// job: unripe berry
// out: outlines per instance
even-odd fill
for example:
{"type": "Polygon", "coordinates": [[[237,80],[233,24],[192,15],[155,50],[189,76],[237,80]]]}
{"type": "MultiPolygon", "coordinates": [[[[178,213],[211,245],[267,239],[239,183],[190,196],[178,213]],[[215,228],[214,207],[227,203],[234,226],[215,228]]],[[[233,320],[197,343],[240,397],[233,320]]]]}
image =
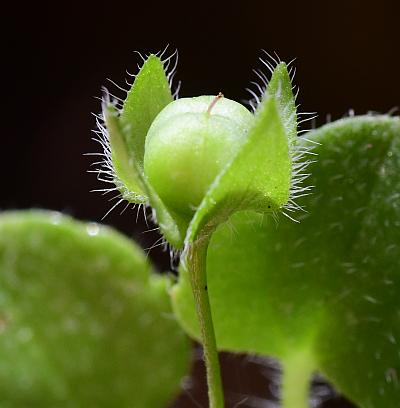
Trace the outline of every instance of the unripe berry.
{"type": "Polygon", "coordinates": [[[211,184],[235,155],[245,139],[253,120],[253,115],[243,106],[237,102],[224,98],[221,94],[217,96],[203,96],[192,98],[182,98],[171,103],[159,113],[149,129],[146,140],[144,160],[144,171],[150,183],[167,206],[182,216],[190,219],[198,206],[201,202],[211,184]]]}

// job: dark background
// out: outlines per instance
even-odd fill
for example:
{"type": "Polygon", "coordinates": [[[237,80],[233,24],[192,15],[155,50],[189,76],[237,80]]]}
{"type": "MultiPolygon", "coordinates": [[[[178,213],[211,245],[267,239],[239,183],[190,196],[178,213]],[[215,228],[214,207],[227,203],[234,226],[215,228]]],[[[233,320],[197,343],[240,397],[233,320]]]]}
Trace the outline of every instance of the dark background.
{"type": "MultiPolygon", "coordinates": [[[[325,123],[329,114],[334,119],[341,117],[353,109],[357,115],[369,111],[387,112],[400,104],[400,13],[398,1],[381,0],[369,3],[365,1],[330,2],[248,1],[233,2],[201,1],[176,4],[169,1],[160,6],[154,2],[61,2],[10,3],[2,7],[3,24],[2,69],[2,109],[0,209],[39,207],[60,210],[82,219],[99,221],[112,205],[106,198],[89,191],[102,186],[93,175],[86,172],[92,159],[82,154],[100,150],[91,139],[95,122],[91,112],[100,112],[100,103],[94,96],[101,96],[101,85],[108,85],[106,77],[124,85],[125,68],[134,73],[141,58],[132,51],[156,52],[171,43],[171,50],[179,49],[178,79],[182,80],[181,96],[222,93],[232,99],[241,100],[249,97],[245,89],[255,77],[251,70],[260,67],[261,48],[276,53],[286,61],[296,57],[296,84],[300,86],[299,102],[303,111],[316,111],[319,115],[317,124],[325,123]]],[[[271,365],[260,364],[249,357],[223,355],[224,375],[228,392],[254,396],[240,407],[267,407],[261,399],[270,394],[271,365]]],[[[143,247],[150,247],[158,238],[155,233],[142,234],[147,229],[141,216],[136,224],[136,214],[129,209],[121,216],[122,205],[104,220],[140,242],[143,247]]],[[[188,407],[205,406],[205,391],[201,364],[197,363],[195,376],[186,393],[174,407],[188,407]]],[[[324,407],[350,407],[317,383],[313,395],[326,395],[324,407]]],[[[168,256],[158,247],[149,254],[161,269],[169,268],[168,256]]],[[[233,395],[231,407],[239,400],[233,395]]]]}

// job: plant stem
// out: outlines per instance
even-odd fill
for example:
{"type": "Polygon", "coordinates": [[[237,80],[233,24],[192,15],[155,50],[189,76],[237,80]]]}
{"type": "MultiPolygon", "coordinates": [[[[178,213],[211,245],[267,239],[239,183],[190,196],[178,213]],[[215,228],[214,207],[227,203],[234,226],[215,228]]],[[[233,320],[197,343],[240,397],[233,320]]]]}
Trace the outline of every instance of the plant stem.
{"type": "Polygon", "coordinates": [[[282,389],[281,393],[282,397],[282,408],[309,408],[309,395],[311,379],[311,376],[314,370],[312,360],[308,353],[300,354],[295,355],[283,362],[282,385],[282,389]]]}
{"type": "Polygon", "coordinates": [[[224,408],[224,397],[218,355],[210,305],[209,300],[207,284],[206,264],[207,252],[209,241],[209,236],[201,238],[189,246],[187,250],[186,264],[189,274],[195,302],[197,315],[200,327],[202,341],[207,374],[209,405],[210,408],[224,408]]]}

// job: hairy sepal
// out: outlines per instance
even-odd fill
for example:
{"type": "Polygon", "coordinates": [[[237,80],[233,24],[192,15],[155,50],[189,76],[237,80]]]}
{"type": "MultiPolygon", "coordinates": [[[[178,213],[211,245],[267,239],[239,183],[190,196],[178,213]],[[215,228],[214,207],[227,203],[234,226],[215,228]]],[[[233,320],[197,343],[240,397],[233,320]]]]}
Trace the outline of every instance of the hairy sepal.
{"type": "Polygon", "coordinates": [[[201,235],[209,235],[220,223],[224,222],[236,211],[251,210],[261,213],[278,213],[288,203],[291,194],[293,171],[293,157],[296,151],[297,121],[295,98],[292,91],[292,83],[285,63],[281,62],[275,68],[269,83],[256,110],[254,124],[250,130],[246,141],[238,153],[213,183],[195,214],[190,225],[186,238],[187,246],[201,235]]]}
{"type": "Polygon", "coordinates": [[[245,142],[233,160],[229,163],[211,186],[191,222],[186,239],[188,245],[193,242],[201,235],[210,235],[218,225],[228,219],[230,215],[237,211],[246,210],[252,210],[263,213],[277,211],[287,202],[289,195],[291,172],[291,162],[289,152],[288,139],[278,111],[276,99],[266,97],[256,113],[254,123],[245,142]]]}
{"type": "Polygon", "coordinates": [[[143,65],[136,77],[132,87],[129,91],[121,113],[121,123],[123,127],[129,152],[136,157],[138,167],[143,169],[143,161],[146,135],[151,124],[160,111],[171,102],[174,100],[171,92],[167,75],[164,69],[164,65],[160,59],[154,55],[150,55],[143,65]]]}
{"type": "Polygon", "coordinates": [[[278,110],[286,132],[289,143],[291,146],[296,144],[297,132],[297,116],[295,99],[293,93],[293,86],[287,69],[287,65],[283,62],[280,62],[276,67],[269,82],[266,92],[266,94],[276,100],[278,110]]]}
{"type": "Polygon", "coordinates": [[[126,138],[122,130],[118,112],[114,105],[110,104],[103,105],[103,115],[107,130],[111,153],[111,159],[114,172],[114,182],[124,199],[132,203],[139,204],[148,204],[147,190],[141,169],[137,166],[136,154],[127,151],[126,138]]]}
{"type": "Polygon", "coordinates": [[[144,175],[142,170],[137,163],[135,153],[129,153],[126,148],[126,135],[122,129],[121,120],[116,110],[112,105],[107,105],[104,110],[104,115],[107,127],[111,149],[113,166],[115,175],[115,184],[124,199],[133,203],[149,205],[154,209],[154,221],[158,223],[163,234],[168,242],[176,248],[182,247],[184,234],[187,228],[187,224],[176,214],[172,214],[168,208],[163,203],[144,175]]]}
{"type": "Polygon", "coordinates": [[[111,152],[114,183],[124,199],[135,204],[150,205],[153,209],[153,217],[160,226],[161,231],[169,243],[176,248],[182,248],[183,240],[187,227],[177,214],[173,214],[164,204],[146,178],[143,172],[143,162],[145,139],[152,122],[159,112],[173,100],[167,75],[162,61],[156,55],[150,55],[144,63],[136,77],[133,85],[128,94],[120,113],[111,103],[106,103],[103,108],[103,116],[106,124],[111,152]]]}

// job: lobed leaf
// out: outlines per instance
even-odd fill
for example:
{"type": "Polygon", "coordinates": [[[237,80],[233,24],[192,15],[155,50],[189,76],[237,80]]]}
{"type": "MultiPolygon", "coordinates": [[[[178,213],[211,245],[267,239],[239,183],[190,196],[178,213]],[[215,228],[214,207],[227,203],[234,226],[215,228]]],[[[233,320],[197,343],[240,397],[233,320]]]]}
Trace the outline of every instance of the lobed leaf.
{"type": "MultiPolygon", "coordinates": [[[[396,407],[400,398],[400,180],[400,119],[386,116],[363,116],[341,120],[314,131],[308,137],[322,144],[315,149],[319,161],[310,165],[311,182],[315,187],[313,194],[298,201],[309,211],[301,215],[299,225],[283,218],[277,227],[272,219],[253,212],[237,213],[215,231],[210,244],[207,261],[208,288],[218,344],[221,350],[255,353],[276,356],[292,371],[303,372],[302,364],[307,360],[306,372],[312,369],[320,371],[343,393],[363,408],[396,407]]],[[[198,330],[187,271],[181,269],[180,279],[172,293],[174,309],[182,325],[190,335],[198,338],[198,330]]]]}
{"type": "Polygon", "coordinates": [[[3,213],[0,217],[0,389],[1,407],[52,407],[56,406],[105,407],[161,407],[171,399],[179,388],[180,379],[187,372],[189,363],[189,348],[185,336],[170,315],[171,311],[165,279],[153,273],[143,252],[129,240],[112,230],[95,224],[84,224],[57,213],[37,211],[25,211],[12,213],[3,213]]]}

